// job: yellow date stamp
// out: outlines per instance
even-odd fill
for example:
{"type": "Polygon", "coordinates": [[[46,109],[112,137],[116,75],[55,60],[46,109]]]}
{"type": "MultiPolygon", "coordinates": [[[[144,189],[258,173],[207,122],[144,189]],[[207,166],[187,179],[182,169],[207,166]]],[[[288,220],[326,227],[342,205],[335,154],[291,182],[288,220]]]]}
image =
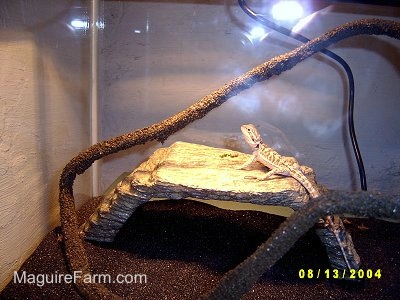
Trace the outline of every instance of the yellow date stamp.
{"type": "Polygon", "coordinates": [[[345,279],[343,278],[350,279],[374,279],[372,278],[380,279],[382,275],[381,269],[371,270],[373,269],[351,269],[349,270],[345,269],[341,270],[337,269],[300,269],[298,273],[300,279],[306,279],[345,279]]]}

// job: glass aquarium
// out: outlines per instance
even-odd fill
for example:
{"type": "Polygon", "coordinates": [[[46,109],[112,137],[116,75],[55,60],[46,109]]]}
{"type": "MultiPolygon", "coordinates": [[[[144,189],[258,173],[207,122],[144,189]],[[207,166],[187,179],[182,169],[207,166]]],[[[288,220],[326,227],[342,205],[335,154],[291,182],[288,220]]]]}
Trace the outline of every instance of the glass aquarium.
{"type": "MultiPolygon", "coordinates": [[[[62,0],[0,1],[0,173],[1,177],[0,244],[0,297],[92,297],[81,276],[74,284],[66,283],[64,275],[77,270],[89,274],[124,275],[125,283],[131,278],[130,286],[107,282],[95,292],[110,296],[109,291],[124,297],[194,299],[209,292],[229,270],[233,270],[259,247],[264,254],[263,244],[273,233],[277,241],[289,231],[286,227],[278,234],[280,224],[288,217],[288,225],[308,203],[330,190],[338,191],[326,203],[346,192],[358,198],[356,191],[369,190],[372,201],[383,201],[379,194],[400,195],[400,127],[399,108],[400,3],[396,1],[270,0],[194,0],[172,1],[62,0]],[[171,169],[176,173],[147,173],[152,167],[171,169]],[[243,162],[251,156],[258,167],[254,170],[243,162]],[[185,184],[206,179],[203,189],[185,184]],[[268,206],[256,206],[264,197],[271,199],[268,206]],[[292,186],[284,192],[277,178],[292,186]],[[173,157],[176,145],[183,147],[177,157],[173,157]],[[260,180],[260,174],[273,176],[273,180],[260,180]],[[180,168],[172,169],[171,162],[179,162],[180,168]],[[210,171],[207,167],[209,163],[220,167],[210,171]],[[159,186],[161,176],[168,183],[159,186]],[[92,236],[91,228],[100,227],[92,236]],[[145,202],[161,198],[170,200],[145,202]],[[140,180],[148,180],[148,187],[140,180]],[[21,282],[30,277],[32,282],[21,282]]],[[[357,213],[349,208],[350,215],[335,217],[333,210],[319,221],[291,250],[281,248],[283,259],[272,262],[266,274],[261,262],[247,281],[239,270],[226,280],[238,280],[230,292],[220,290],[208,295],[209,299],[234,298],[250,290],[243,299],[262,299],[267,297],[270,289],[278,299],[284,285],[288,293],[302,299],[305,290],[315,297],[337,292],[328,283],[335,275],[331,257],[343,255],[344,270],[356,269],[357,282],[351,282],[354,292],[366,297],[384,295],[389,299],[398,292],[396,254],[386,249],[399,249],[398,197],[388,196],[387,212],[378,215],[387,221],[351,218],[357,213]],[[255,274],[264,275],[253,287],[255,274]],[[324,251],[332,241],[338,247],[324,251]],[[317,273],[323,280],[314,282],[317,273]],[[385,276],[375,284],[370,282],[385,276]]],[[[350,297],[352,292],[338,287],[339,298],[350,297]]]]}
{"type": "MultiPolygon", "coordinates": [[[[232,80],[271,58],[290,51],[302,44],[298,41],[264,25],[246,14],[234,1],[103,1],[99,9],[103,27],[100,31],[98,44],[99,64],[100,141],[150,125],[177,113],[232,80]]],[[[256,123],[265,137],[265,141],[285,154],[295,156],[305,164],[314,166],[320,182],[334,188],[355,190],[359,187],[358,171],[347,129],[348,84],[346,74],[337,62],[323,54],[317,54],[299,64],[291,70],[259,83],[235,96],[200,120],[193,123],[167,140],[166,144],[179,140],[247,151],[240,130],[241,124],[256,123]]],[[[399,171],[399,121],[397,117],[398,73],[396,69],[398,41],[386,37],[358,36],[335,43],[329,49],[344,59],[352,69],[355,85],[355,128],[364,160],[370,189],[396,191],[395,177],[388,178],[383,175],[399,171]]],[[[284,15],[279,15],[279,1],[248,1],[248,5],[258,14],[310,39],[317,37],[328,30],[350,21],[367,18],[399,19],[399,7],[367,5],[342,1],[285,1],[302,6],[282,9],[284,15]]],[[[137,149],[132,149],[104,160],[99,177],[100,191],[104,190],[120,173],[134,167],[156,149],[161,144],[147,144],[137,149]]]]}

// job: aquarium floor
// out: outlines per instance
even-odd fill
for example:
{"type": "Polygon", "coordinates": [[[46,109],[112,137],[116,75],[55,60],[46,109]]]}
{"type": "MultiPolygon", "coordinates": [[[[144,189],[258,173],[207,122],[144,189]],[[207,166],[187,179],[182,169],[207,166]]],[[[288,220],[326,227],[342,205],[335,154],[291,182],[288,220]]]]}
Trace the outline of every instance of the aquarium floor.
{"type": "MultiPolygon", "coordinates": [[[[146,274],[148,283],[114,284],[107,285],[113,292],[125,298],[136,299],[195,299],[209,290],[220,280],[224,273],[233,268],[248,256],[277,228],[284,218],[279,216],[253,211],[228,211],[195,201],[170,201],[150,202],[141,206],[128,221],[113,243],[102,243],[84,242],[94,274],[110,274],[112,279],[116,279],[117,275],[146,274]]],[[[343,280],[322,278],[314,279],[299,278],[299,270],[313,270],[314,277],[320,269],[320,278],[329,267],[328,260],[318,238],[312,229],[302,237],[287,254],[253,286],[243,299],[397,299],[400,292],[400,254],[400,224],[364,219],[348,219],[352,222],[345,227],[351,232],[355,246],[362,260],[362,269],[381,270],[381,278],[366,279],[360,282],[348,282],[343,280]]],[[[21,267],[18,274],[63,274],[67,272],[60,240],[60,228],[56,229],[49,233],[33,254],[21,267]]],[[[41,287],[31,284],[17,284],[10,282],[0,295],[0,299],[81,299],[72,284],[61,283],[45,284],[41,287]]],[[[91,201],[78,212],[82,221],[87,218],[97,205],[96,201],[91,201]]]]}

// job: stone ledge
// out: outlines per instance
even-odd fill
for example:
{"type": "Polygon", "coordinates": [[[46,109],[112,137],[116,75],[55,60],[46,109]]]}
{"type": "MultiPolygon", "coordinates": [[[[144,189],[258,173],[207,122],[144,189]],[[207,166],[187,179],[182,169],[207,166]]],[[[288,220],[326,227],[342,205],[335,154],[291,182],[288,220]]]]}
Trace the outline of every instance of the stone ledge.
{"type": "MultiPolygon", "coordinates": [[[[225,200],[252,203],[263,205],[274,205],[285,206],[295,209],[302,207],[309,198],[308,193],[301,184],[291,177],[273,176],[269,179],[264,181],[258,181],[247,177],[261,177],[268,169],[258,163],[253,166],[254,170],[237,170],[236,168],[249,159],[250,155],[231,150],[181,142],[177,142],[167,148],[160,148],[136,169],[117,184],[116,188],[104,196],[103,201],[81,229],[86,239],[90,240],[111,242],[125,222],[130,217],[137,207],[153,198],[181,199],[190,197],[196,199],[211,200],[225,200]]],[[[314,180],[314,174],[312,168],[302,167],[304,173],[314,180]]]]}

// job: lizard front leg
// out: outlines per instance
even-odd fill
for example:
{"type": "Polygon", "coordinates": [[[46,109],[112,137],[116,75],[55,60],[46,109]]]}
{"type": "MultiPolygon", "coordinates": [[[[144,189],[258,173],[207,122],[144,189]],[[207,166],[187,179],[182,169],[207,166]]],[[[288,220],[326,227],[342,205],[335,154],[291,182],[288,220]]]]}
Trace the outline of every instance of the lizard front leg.
{"type": "Polygon", "coordinates": [[[242,165],[238,167],[235,168],[238,170],[242,170],[246,169],[251,165],[257,161],[257,156],[255,155],[251,155],[253,156],[242,165]]]}

